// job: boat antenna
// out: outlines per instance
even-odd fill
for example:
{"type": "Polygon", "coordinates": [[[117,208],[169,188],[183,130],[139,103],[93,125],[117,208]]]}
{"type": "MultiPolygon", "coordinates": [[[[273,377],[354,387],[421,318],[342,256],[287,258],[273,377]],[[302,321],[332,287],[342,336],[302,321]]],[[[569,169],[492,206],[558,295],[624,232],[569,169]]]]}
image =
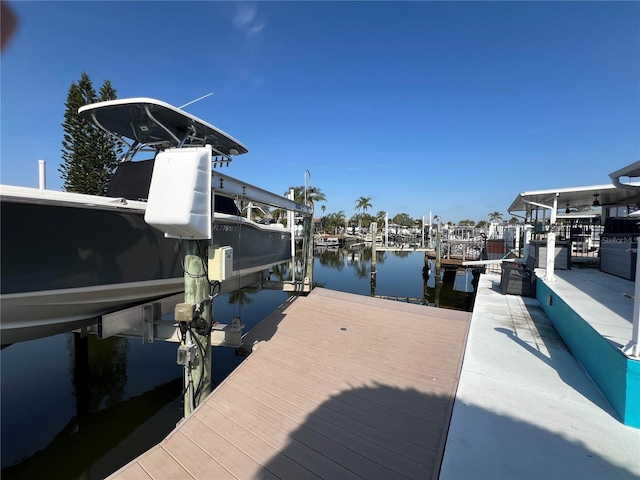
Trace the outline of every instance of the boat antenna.
{"type": "Polygon", "coordinates": [[[210,96],[213,95],[213,92],[212,92],[191,101],[177,108],[181,109],[194,103],[210,96]]]}

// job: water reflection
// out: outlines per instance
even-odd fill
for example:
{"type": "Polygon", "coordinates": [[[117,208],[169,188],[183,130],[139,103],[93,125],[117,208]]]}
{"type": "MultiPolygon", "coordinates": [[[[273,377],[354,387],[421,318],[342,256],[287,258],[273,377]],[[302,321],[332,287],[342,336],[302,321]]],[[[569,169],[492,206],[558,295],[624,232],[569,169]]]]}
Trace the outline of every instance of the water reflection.
{"type": "Polygon", "coordinates": [[[99,340],[94,336],[82,336],[78,333],[67,336],[67,347],[70,363],[70,374],[76,399],[76,410],[79,417],[101,410],[122,401],[127,381],[127,361],[129,349],[129,339],[116,337],[99,340]]]}
{"type": "Polygon", "coordinates": [[[147,424],[147,443],[141,443],[120,456],[126,462],[134,455],[143,453],[150,443],[160,441],[179,418],[179,406],[158,418],[158,413],[178,398],[182,387],[181,370],[175,367],[175,347],[161,344],[142,350],[142,344],[125,338],[112,338],[101,341],[92,336],[82,338],[79,334],[69,333],[11,345],[1,351],[2,465],[2,478],[103,478],[115,470],[113,463],[99,467],[101,459],[118,451],[120,443],[143,425],[147,424]]]}
{"type": "MultiPolygon", "coordinates": [[[[2,470],[3,479],[22,478],[45,478],[49,479],[96,478],[103,477],[114,471],[110,465],[105,472],[94,472],[94,477],[90,473],[93,465],[110,452],[117,448],[118,444],[153,417],[166,405],[174,401],[182,390],[182,376],[172,381],[158,386],[149,391],[121,402],[114,403],[105,408],[73,417],[45,448],[33,454],[20,463],[2,470]]],[[[166,431],[160,431],[155,440],[159,441],[166,435],[166,431]]],[[[145,449],[137,448],[138,454],[144,453],[145,449]]]]}
{"type": "Polygon", "coordinates": [[[475,289],[479,273],[464,269],[461,280],[454,269],[436,269],[434,260],[427,258],[423,252],[411,250],[389,251],[376,251],[376,275],[372,281],[371,272],[371,262],[372,250],[370,246],[356,245],[344,248],[317,247],[315,251],[314,285],[358,294],[379,296],[439,307],[468,311],[472,310],[475,289]]]}

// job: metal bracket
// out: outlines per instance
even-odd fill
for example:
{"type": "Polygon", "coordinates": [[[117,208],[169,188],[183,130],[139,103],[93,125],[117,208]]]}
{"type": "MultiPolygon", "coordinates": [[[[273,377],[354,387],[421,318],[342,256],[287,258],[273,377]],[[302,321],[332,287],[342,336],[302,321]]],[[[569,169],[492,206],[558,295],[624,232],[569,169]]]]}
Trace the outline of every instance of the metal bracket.
{"type": "Polygon", "coordinates": [[[142,305],[142,343],[145,344],[154,342],[154,322],[160,320],[161,316],[161,303],[157,302],[142,305]]]}
{"type": "Polygon", "coordinates": [[[242,345],[242,331],[244,327],[240,318],[238,317],[233,317],[231,325],[225,324],[216,324],[212,326],[211,341],[211,346],[222,346],[238,348],[242,345]]]}
{"type": "Polygon", "coordinates": [[[131,307],[115,312],[99,316],[96,328],[98,337],[101,340],[115,335],[130,334],[141,337],[144,343],[152,341],[161,337],[153,326],[161,324],[160,320],[162,316],[171,312],[177,303],[184,299],[184,294],[171,295],[146,304],[131,307]]]}

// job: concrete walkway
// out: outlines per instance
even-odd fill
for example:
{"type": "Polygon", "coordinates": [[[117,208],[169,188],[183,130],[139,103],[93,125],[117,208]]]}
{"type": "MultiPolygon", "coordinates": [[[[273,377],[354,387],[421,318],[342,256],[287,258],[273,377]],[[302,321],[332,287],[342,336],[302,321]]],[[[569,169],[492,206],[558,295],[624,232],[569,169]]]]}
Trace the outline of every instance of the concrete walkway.
{"type": "Polygon", "coordinates": [[[481,276],[460,380],[439,479],[640,479],[640,430],[622,425],[613,410],[565,345],[535,299],[501,294],[499,274],[486,274],[481,276]]]}

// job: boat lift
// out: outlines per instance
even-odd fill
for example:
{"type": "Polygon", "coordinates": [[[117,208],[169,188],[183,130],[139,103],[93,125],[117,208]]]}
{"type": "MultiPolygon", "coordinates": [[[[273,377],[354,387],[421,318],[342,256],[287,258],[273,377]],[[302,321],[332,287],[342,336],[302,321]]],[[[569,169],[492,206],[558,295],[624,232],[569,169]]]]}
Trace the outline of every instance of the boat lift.
{"type": "MultiPolygon", "coordinates": [[[[143,343],[151,343],[156,340],[179,342],[174,319],[162,319],[170,316],[177,304],[184,302],[184,294],[180,293],[98,317],[97,325],[88,328],[88,332],[97,334],[98,338],[103,339],[117,335],[141,338],[143,343]]],[[[232,265],[224,261],[232,247],[223,246],[215,248],[210,247],[209,256],[209,269],[216,272],[218,284],[214,295],[221,295],[252,285],[260,289],[275,289],[289,292],[308,293],[311,288],[311,272],[305,272],[302,279],[295,281],[274,281],[269,279],[269,269],[238,276],[234,274],[232,265]]],[[[312,208],[213,170],[211,176],[211,189],[213,193],[241,201],[254,202],[272,207],[281,208],[310,219],[312,208]]],[[[212,346],[225,346],[238,348],[241,344],[241,337],[237,333],[243,329],[238,319],[230,324],[214,324],[211,335],[212,346]]],[[[295,251],[293,229],[294,225],[291,221],[292,261],[295,251]]]]}
{"type": "MultiPolygon", "coordinates": [[[[277,264],[286,262],[286,255],[267,257],[247,269],[234,271],[234,247],[228,244],[213,245],[216,195],[230,198],[239,203],[254,202],[288,210],[291,230],[291,258],[295,261],[295,236],[293,230],[293,213],[303,216],[306,244],[304,281],[287,286],[295,293],[309,291],[312,285],[309,263],[313,265],[312,207],[295,202],[292,193],[286,198],[220,173],[216,168],[229,164],[233,157],[247,152],[246,147],[229,135],[180,109],[154,99],[138,98],[102,102],[81,107],[78,111],[80,115],[111,135],[129,148],[124,160],[131,160],[137,152],[150,149],[156,153],[143,221],[168,237],[183,240],[184,297],[164,299],[101,317],[96,327],[100,338],[112,335],[126,335],[138,330],[143,341],[150,342],[157,338],[174,339],[180,342],[176,362],[184,367],[184,413],[186,418],[208,394],[211,387],[211,349],[212,345],[241,346],[243,325],[240,318],[234,318],[229,325],[221,325],[213,320],[213,300],[217,295],[268,280],[268,269],[277,264]],[[173,307],[173,318],[166,324],[161,320],[173,307]]],[[[277,243],[285,239],[275,233],[265,240],[277,243]]]]}
{"type": "MultiPolygon", "coordinates": [[[[145,219],[147,223],[165,232],[165,236],[187,240],[184,259],[185,279],[185,294],[175,295],[99,317],[95,330],[100,339],[115,335],[141,337],[144,344],[160,340],[178,342],[176,363],[184,367],[184,417],[188,417],[208,394],[211,388],[211,347],[223,346],[237,348],[241,347],[244,326],[240,317],[234,317],[229,324],[217,323],[213,317],[213,302],[215,297],[254,284],[261,288],[276,288],[299,294],[310,291],[312,283],[313,247],[312,208],[248,184],[210,169],[211,151],[204,147],[166,152],[183,158],[176,162],[160,153],[156,159],[159,171],[154,170],[145,219]],[[203,255],[203,243],[212,239],[213,203],[217,194],[239,201],[255,202],[288,210],[304,217],[306,248],[303,282],[273,282],[269,280],[269,264],[263,270],[255,269],[241,274],[233,270],[233,248],[229,246],[207,245],[206,259],[203,255]],[[154,181],[159,178],[161,183],[154,197],[154,181]]],[[[292,272],[295,260],[294,226],[291,221],[292,272]]]]}

